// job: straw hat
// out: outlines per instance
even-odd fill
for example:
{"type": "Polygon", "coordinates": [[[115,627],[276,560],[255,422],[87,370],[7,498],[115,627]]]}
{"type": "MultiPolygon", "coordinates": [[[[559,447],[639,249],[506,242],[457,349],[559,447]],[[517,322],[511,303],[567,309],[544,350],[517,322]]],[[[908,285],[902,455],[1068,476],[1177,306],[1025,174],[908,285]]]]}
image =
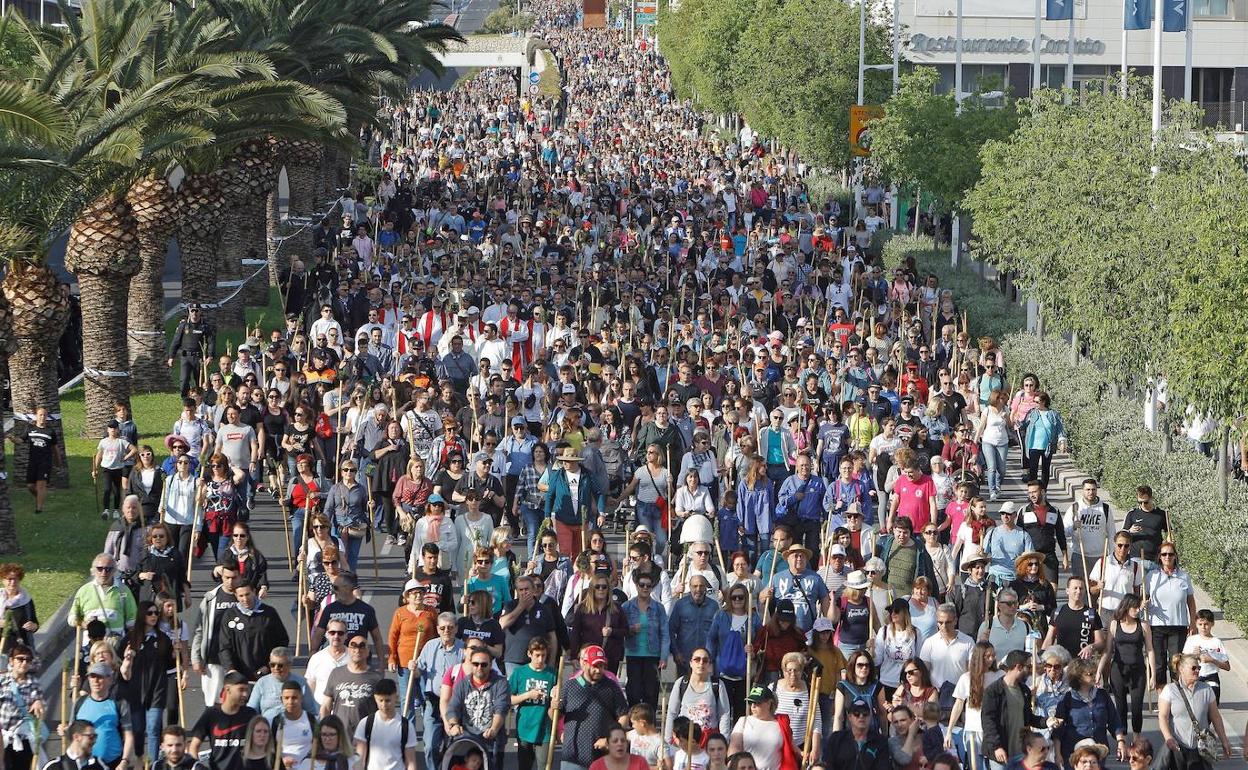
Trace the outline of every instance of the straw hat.
{"type": "Polygon", "coordinates": [[[1035,558],[1042,567],[1045,561],[1045,554],[1034,550],[1025,552],[1015,559],[1015,572],[1021,571],[1021,567],[1028,561],[1035,558]]]}
{"type": "Polygon", "coordinates": [[[864,571],[860,570],[855,570],[848,575],[845,583],[846,587],[857,590],[865,590],[870,587],[871,582],[864,571]]]}
{"type": "Polygon", "coordinates": [[[969,546],[961,555],[959,568],[961,572],[968,572],[973,564],[986,563],[990,561],[988,555],[978,546],[969,546]]]}

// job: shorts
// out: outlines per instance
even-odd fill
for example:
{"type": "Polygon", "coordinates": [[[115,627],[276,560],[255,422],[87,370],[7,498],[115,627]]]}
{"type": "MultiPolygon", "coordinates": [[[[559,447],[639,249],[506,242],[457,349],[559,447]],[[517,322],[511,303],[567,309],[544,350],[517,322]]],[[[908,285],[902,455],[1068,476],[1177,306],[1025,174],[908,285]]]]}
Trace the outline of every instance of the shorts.
{"type": "Polygon", "coordinates": [[[32,454],[28,462],[26,472],[26,484],[33,484],[39,481],[49,482],[52,469],[52,463],[50,458],[38,458],[32,454]]]}

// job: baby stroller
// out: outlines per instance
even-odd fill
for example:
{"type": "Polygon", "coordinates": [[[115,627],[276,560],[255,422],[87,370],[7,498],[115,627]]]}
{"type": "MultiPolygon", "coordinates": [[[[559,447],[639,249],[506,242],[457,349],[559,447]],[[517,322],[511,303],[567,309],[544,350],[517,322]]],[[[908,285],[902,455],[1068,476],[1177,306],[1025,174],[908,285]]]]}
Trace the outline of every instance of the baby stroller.
{"type": "Polygon", "coordinates": [[[482,737],[465,733],[451,740],[444,750],[439,770],[469,770],[468,757],[473,752],[479,752],[481,756],[481,764],[479,770],[491,770],[491,764],[496,758],[494,754],[495,748],[488,746],[482,737]]]}

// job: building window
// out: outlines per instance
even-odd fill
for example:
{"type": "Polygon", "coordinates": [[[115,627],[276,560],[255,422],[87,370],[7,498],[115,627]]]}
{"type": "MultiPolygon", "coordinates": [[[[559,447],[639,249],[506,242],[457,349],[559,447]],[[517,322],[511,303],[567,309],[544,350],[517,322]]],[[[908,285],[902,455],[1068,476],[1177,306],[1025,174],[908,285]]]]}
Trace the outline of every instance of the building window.
{"type": "Polygon", "coordinates": [[[1233,10],[1230,0],[1194,0],[1194,4],[1192,8],[1192,12],[1195,18],[1231,18],[1233,10]]]}

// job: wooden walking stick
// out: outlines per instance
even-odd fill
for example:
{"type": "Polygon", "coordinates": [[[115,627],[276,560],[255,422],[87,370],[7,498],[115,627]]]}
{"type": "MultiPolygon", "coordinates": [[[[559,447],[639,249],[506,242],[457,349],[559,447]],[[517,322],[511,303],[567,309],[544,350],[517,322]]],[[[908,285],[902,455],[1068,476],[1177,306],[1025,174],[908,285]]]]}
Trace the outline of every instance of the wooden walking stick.
{"type": "Polygon", "coordinates": [[[375,504],[371,495],[371,479],[369,475],[365,474],[368,520],[368,528],[366,533],[370,540],[372,551],[374,570],[374,577],[379,580],[379,569],[376,540],[376,529],[374,524],[375,504]]]}
{"type": "Polygon", "coordinates": [[[1097,606],[1098,615],[1102,611],[1103,605],[1103,601],[1106,591],[1105,579],[1109,547],[1109,539],[1107,536],[1104,540],[1099,583],[1099,592],[1097,606]]]}
{"type": "Polygon", "coordinates": [[[174,626],[172,630],[176,640],[175,649],[175,680],[177,685],[179,725],[186,726],[184,694],[184,689],[181,684],[184,671],[182,663],[182,657],[183,643],[181,639],[182,626],[178,606],[178,600],[174,597],[174,626]]]}
{"type": "MultiPolygon", "coordinates": [[[[812,749],[813,735],[815,723],[815,715],[818,695],[817,691],[821,677],[820,673],[816,672],[811,679],[810,693],[808,703],[808,711],[806,728],[802,750],[804,754],[812,754],[812,749]]],[[[809,763],[803,762],[803,766],[809,766],[809,763]]]]}
{"type": "Polygon", "coordinates": [[[296,567],[292,552],[291,541],[290,514],[289,500],[286,494],[285,484],[279,472],[274,474],[278,487],[277,492],[281,514],[288,566],[289,570],[293,573],[296,567]]]}
{"type": "Polygon", "coordinates": [[[195,492],[193,497],[192,516],[192,530],[190,544],[187,557],[187,573],[186,578],[188,583],[190,583],[193,571],[194,561],[194,556],[199,529],[200,490],[197,482],[195,492]]]}
{"type": "MultiPolygon", "coordinates": [[[[551,770],[558,724],[559,708],[559,701],[555,698],[550,707],[551,727],[546,759],[544,770],[551,770]]],[[[561,652],[557,665],[556,672],[555,686],[560,689],[563,685],[562,678],[562,669],[564,661],[564,654],[561,652]]]]}
{"type": "MultiPolygon", "coordinates": [[[[284,724],[279,726],[274,735],[274,757],[273,770],[282,770],[283,759],[282,748],[284,728],[284,724]]],[[[144,770],[147,770],[146,763],[144,770]]]]}
{"type": "Polygon", "coordinates": [[[402,712],[403,716],[406,717],[411,702],[414,683],[417,677],[417,660],[422,650],[422,646],[424,629],[420,628],[417,633],[414,650],[414,653],[409,666],[409,679],[405,691],[402,712]]]}
{"type": "Polygon", "coordinates": [[[751,688],[753,668],[753,662],[755,653],[752,649],[753,643],[753,592],[747,589],[747,596],[746,647],[751,649],[747,652],[746,661],[745,687],[747,694],[751,688]]]}

